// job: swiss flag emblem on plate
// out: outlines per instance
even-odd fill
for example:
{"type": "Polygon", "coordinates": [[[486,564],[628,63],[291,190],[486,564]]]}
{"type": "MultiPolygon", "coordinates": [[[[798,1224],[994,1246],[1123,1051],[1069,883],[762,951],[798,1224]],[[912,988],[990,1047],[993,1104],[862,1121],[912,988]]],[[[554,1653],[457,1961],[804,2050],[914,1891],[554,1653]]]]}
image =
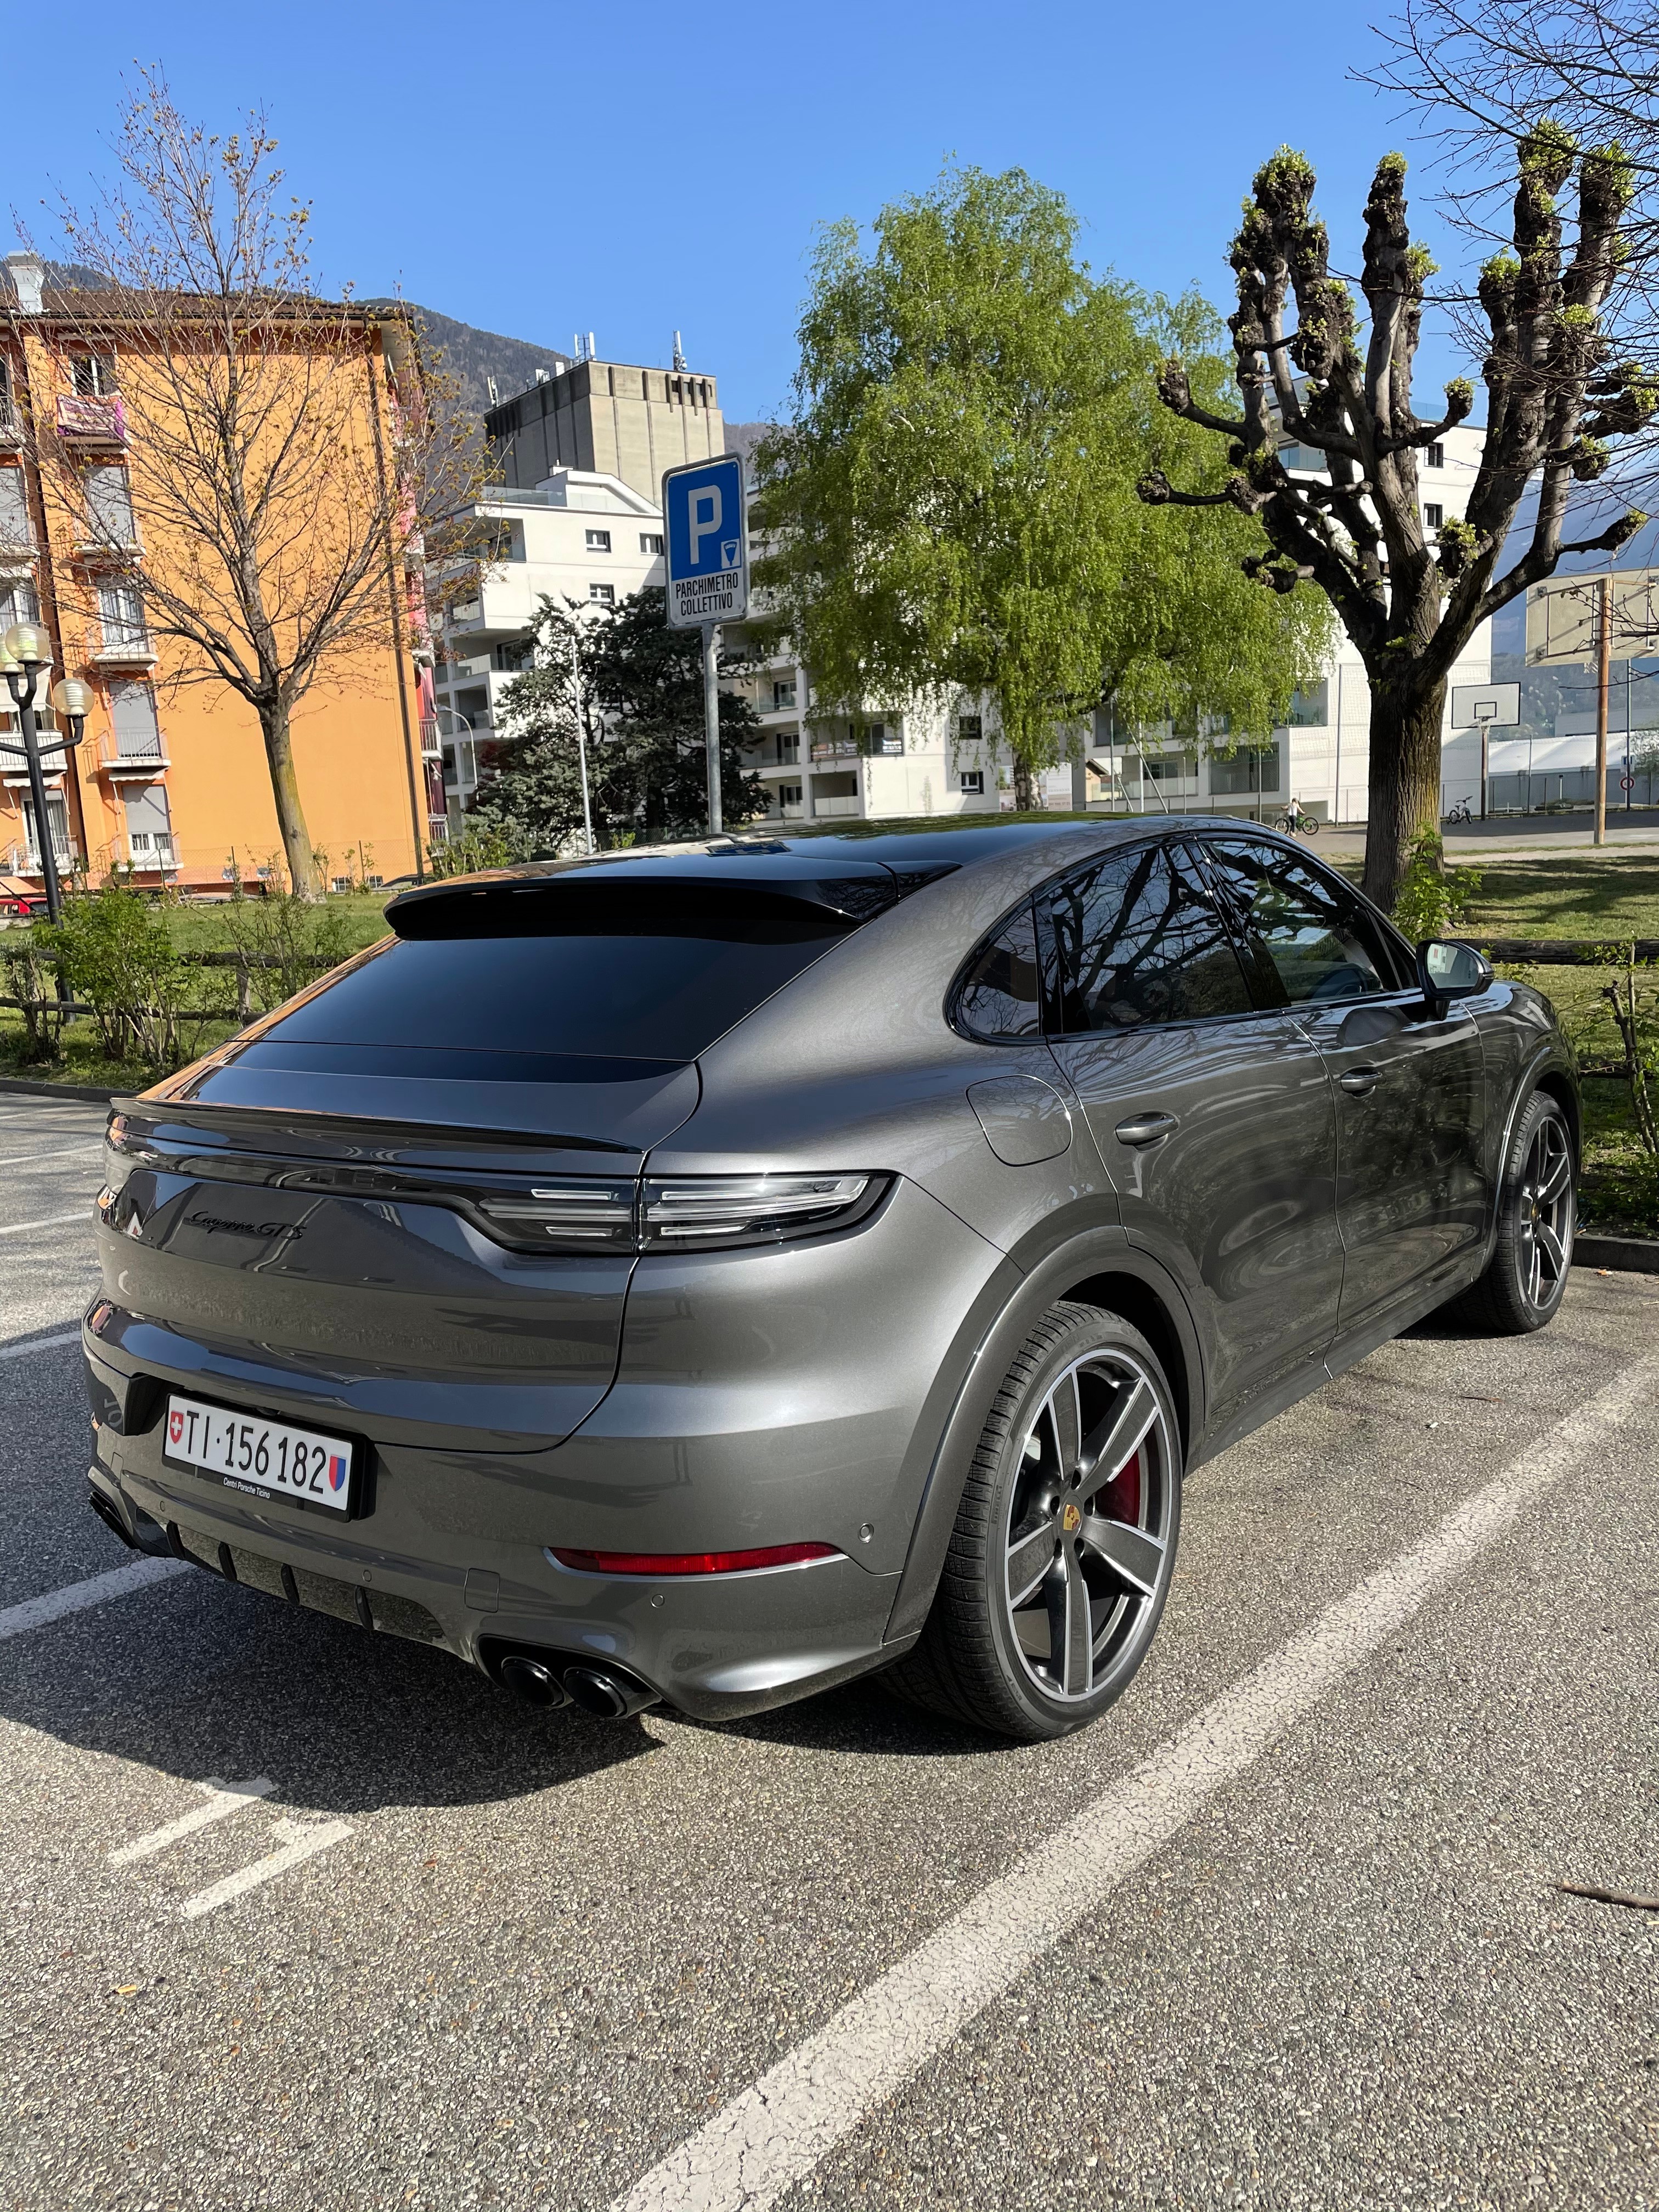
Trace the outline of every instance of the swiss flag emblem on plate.
{"type": "Polygon", "coordinates": [[[170,1440],[176,1444],[182,1437],[185,1425],[183,1413],[174,1409],[170,1414],[168,1425],[170,1440]]]}

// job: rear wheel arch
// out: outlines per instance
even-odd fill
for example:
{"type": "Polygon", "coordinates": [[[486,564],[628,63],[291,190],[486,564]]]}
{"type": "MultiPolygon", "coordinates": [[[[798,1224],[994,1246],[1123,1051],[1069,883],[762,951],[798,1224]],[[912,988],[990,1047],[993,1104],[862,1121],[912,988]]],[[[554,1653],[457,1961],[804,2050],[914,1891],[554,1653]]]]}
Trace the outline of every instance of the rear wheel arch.
{"type": "Polygon", "coordinates": [[[981,1339],[945,1423],[925,1487],[884,1641],[913,1638],[926,1620],[943,1567],[970,1466],[994,1397],[1032,1327],[1057,1301],[1068,1300],[1117,1314],[1144,1335],[1158,1357],[1175,1395],[1182,1458],[1189,1461],[1205,1427],[1204,1366],[1199,1334],[1176,1279],[1152,1255],[1127,1243],[1121,1229],[1093,1232],[1031,1263],[1018,1287],[981,1339]]]}

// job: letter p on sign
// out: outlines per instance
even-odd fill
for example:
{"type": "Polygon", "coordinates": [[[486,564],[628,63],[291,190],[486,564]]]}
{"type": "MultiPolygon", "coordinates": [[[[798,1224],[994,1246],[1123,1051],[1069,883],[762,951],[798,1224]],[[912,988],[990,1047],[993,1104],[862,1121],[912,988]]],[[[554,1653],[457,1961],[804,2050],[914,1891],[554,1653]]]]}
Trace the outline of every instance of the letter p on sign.
{"type": "Polygon", "coordinates": [[[696,489],[690,496],[690,534],[691,562],[694,568],[702,567],[702,543],[704,538],[719,532],[722,519],[722,501],[720,487],[713,484],[696,489]]]}

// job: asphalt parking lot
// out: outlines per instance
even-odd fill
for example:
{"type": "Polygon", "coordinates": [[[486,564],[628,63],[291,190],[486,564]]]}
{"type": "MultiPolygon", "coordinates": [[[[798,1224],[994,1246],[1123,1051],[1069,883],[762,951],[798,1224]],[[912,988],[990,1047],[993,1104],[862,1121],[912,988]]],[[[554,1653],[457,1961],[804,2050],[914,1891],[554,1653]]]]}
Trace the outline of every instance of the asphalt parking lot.
{"type": "Polygon", "coordinates": [[[131,1561],[84,1506],[88,1429],[74,1331],[95,1279],[89,1223],[101,1109],[0,1097],[0,1958],[5,2086],[0,2204],[21,2207],[757,2208],[761,2206],[1659,2207],[1659,1916],[1565,1893],[1563,1880],[1659,1894],[1659,1279],[1576,1272],[1565,1311],[1539,1340],[1489,1344],[1436,1322],[1387,1347],[1193,1479],[1170,1611],[1141,1680],[1103,1724],[1061,1746],[1012,1749],[924,1720],[867,1684],[718,1731],[653,1712],[620,1725],[527,1711],[452,1660],[179,1569],[88,1588],[131,1561]]]}

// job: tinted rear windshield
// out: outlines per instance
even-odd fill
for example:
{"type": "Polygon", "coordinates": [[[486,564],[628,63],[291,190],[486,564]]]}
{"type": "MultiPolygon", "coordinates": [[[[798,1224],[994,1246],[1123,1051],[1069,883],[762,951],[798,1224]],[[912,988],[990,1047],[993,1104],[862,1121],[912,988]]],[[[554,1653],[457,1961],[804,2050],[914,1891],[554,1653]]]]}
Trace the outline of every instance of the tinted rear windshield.
{"type": "Polygon", "coordinates": [[[618,930],[612,915],[603,930],[571,933],[438,936],[397,939],[262,1034],[276,1041],[525,1054],[580,1054],[684,1061],[694,1057],[848,933],[847,921],[805,909],[798,914],[676,915],[672,928],[661,915],[637,931],[618,930]]]}

